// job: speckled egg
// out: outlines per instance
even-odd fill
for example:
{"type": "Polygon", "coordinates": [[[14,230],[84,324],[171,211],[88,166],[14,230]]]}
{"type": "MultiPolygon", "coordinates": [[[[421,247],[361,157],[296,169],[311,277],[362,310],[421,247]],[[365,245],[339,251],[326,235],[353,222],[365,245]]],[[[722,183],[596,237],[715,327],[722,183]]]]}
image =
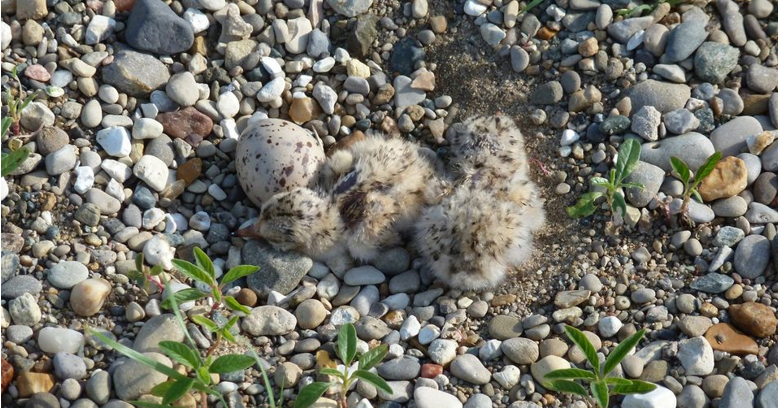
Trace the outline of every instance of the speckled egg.
{"type": "Polygon", "coordinates": [[[259,207],[264,202],[277,193],[287,191],[300,186],[312,186],[317,176],[320,165],[325,159],[322,142],[315,134],[291,122],[279,119],[264,119],[250,126],[242,133],[238,143],[236,155],[236,168],[239,181],[245,192],[252,202],[259,207]]]}

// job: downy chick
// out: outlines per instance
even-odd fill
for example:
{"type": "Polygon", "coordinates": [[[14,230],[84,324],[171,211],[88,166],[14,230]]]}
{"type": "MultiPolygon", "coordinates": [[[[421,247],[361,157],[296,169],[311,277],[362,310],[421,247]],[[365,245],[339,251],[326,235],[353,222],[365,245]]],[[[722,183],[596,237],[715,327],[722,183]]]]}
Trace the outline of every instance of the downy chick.
{"type": "Polygon", "coordinates": [[[439,202],[448,185],[438,171],[440,167],[416,145],[397,139],[386,140],[380,137],[371,137],[353,145],[347,150],[337,152],[328,159],[323,172],[320,191],[298,188],[288,193],[276,195],[263,205],[259,219],[254,229],[277,249],[298,251],[326,263],[336,272],[350,268],[350,259],[373,260],[385,248],[400,245],[403,233],[410,233],[414,222],[420,215],[424,206],[439,202]]]}
{"type": "Polygon", "coordinates": [[[529,179],[523,140],[520,132],[511,119],[506,117],[473,118],[452,128],[447,136],[451,142],[452,166],[459,176],[456,189],[439,204],[425,209],[416,229],[415,246],[427,268],[453,288],[481,289],[497,285],[512,268],[526,261],[531,254],[533,233],[543,225],[545,217],[537,186],[529,179]]]}

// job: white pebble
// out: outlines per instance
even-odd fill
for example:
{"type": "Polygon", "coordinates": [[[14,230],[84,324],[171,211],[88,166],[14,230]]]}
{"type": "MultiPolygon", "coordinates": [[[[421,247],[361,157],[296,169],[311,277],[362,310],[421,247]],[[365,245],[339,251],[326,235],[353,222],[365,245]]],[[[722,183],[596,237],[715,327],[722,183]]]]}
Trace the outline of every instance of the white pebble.
{"type": "Polygon", "coordinates": [[[325,73],[330,71],[334,67],[336,60],[332,57],[327,57],[320,60],[313,64],[313,68],[314,72],[321,73],[325,73]]]}
{"type": "Polygon", "coordinates": [[[488,7],[474,0],[468,0],[465,2],[464,9],[465,13],[471,16],[477,17],[484,13],[488,7]]]}
{"type": "Polygon", "coordinates": [[[227,198],[227,194],[225,193],[221,187],[216,184],[211,184],[208,188],[208,192],[214,199],[218,201],[222,201],[226,199],[227,198]]]}
{"type": "Polygon", "coordinates": [[[232,118],[238,113],[240,108],[240,104],[238,98],[231,92],[225,92],[218,96],[217,104],[217,108],[220,113],[226,118],[232,118]]]}
{"type": "Polygon", "coordinates": [[[202,12],[196,9],[190,8],[185,11],[183,16],[186,21],[190,23],[195,34],[199,33],[208,29],[210,25],[210,23],[206,15],[202,12]]]}
{"type": "Polygon", "coordinates": [[[119,157],[123,157],[129,155],[132,147],[129,132],[124,128],[119,126],[115,126],[100,130],[97,133],[96,140],[110,156],[119,157]]]}
{"type": "Polygon", "coordinates": [[[562,134],[560,141],[560,146],[567,146],[571,145],[580,139],[580,135],[576,132],[571,129],[565,129],[562,134]]]}
{"type": "Polygon", "coordinates": [[[285,76],[284,72],[282,68],[275,58],[268,57],[262,57],[261,62],[263,66],[273,79],[280,77],[284,77],[285,76]]]}
{"type": "Polygon", "coordinates": [[[82,194],[89,190],[93,185],[95,180],[93,171],[91,167],[87,166],[80,166],[75,169],[76,175],[76,180],[74,184],[74,188],[77,193],[82,194]]]}

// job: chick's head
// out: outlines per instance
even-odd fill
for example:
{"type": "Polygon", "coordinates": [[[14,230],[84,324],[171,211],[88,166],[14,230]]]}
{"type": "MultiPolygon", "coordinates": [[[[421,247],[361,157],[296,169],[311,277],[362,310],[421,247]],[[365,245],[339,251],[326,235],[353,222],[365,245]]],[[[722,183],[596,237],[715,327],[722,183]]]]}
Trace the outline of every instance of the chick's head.
{"type": "Polygon", "coordinates": [[[259,235],[266,240],[277,249],[285,251],[294,250],[300,250],[310,247],[316,236],[328,228],[325,220],[330,204],[330,200],[320,193],[310,189],[300,187],[284,193],[276,194],[262,206],[259,219],[255,227],[259,235]]]}

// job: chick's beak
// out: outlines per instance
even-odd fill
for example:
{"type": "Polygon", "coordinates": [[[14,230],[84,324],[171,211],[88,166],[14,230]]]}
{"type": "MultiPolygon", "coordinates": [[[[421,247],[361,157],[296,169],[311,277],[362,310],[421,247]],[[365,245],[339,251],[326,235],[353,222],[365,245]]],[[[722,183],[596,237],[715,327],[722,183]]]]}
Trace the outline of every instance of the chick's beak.
{"type": "Polygon", "coordinates": [[[239,229],[234,235],[242,238],[257,239],[261,238],[260,231],[260,225],[258,222],[247,227],[239,229]]]}

